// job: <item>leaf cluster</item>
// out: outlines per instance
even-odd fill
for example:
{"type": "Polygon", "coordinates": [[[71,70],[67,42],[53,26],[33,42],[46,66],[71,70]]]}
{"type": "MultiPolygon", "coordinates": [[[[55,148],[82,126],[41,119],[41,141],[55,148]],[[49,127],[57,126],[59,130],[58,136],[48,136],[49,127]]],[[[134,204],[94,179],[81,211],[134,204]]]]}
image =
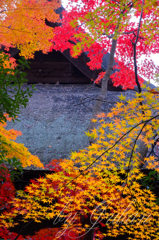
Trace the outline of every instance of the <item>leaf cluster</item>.
{"type": "Polygon", "coordinates": [[[52,39],[54,35],[53,29],[45,24],[46,18],[50,23],[54,22],[58,22],[59,18],[59,14],[56,14],[54,10],[60,7],[60,1],[56,0],[53,1],[41,0],[36,1],[32,0],[24,0],[20,1],[12,0],[4,0],[0,2],[1,15],[0,18],[0,42],[3,46],[7,47],[17,47],[20,51],[21,56],[23,56],[27,59],[29,58],[33,58],[35,51],[42,50],[45,54],[50,50],[51,44],[50,39],[52,39]]]}
{"type": "Polygon", "coordinates": [[[155,187],[159,187],[159,173],[155,170],[151,171],[150,171],[149,175],[144,177],[142,180],[142,185],[148,188],[149,189],[153,190],[155,187]]]}
{"type": "Polygon", "coordinates": [[[23,90],[22,87],[25,82],[27,82],[26,75],[26,74],[23,69],[29,68],[27,61],[23,58],[19,60],[17,65],[15,69],[14,67],[10,61],[9,56],[6,54],[1,53],[0,56],[0,122],[5,121],[6,121],[6,117],[5,117],[4,113],[6,113],[11,117],[16,120],[16,115],[20,113],[20,108],[21,106],[26,107],[28,100],[28,98],[32,96],[33,91],[32,90],[35,90],[33,86],[31,91],[28,86],[27,90],[23,90]]]}
{"type": "MultiPolygon", "coordinates": [[[[144,78],[150,79],[154,79],[154,73],[158,73],[158,70],[152,60],[148,60],[148,57],[153,53],[158,53],[158,43],[159,29],[156,24],[159,19],[159,5],[158,1],[142,1],[138,0],[134,1],[125,1],[103,0],[100,1],[94,0],[83,1],[80,7],[78,1],[69,0],[69,10],[63,14],[61,27],[55,28],[55,35],[52,41],[52,45],[51,49],[62,51],[70,49],[71,56],[76,58],[84,52],[86,53],[90,60],[87,64],[91,70],[106,68],[108,68],[108,63],[105,54],[109,59],[113,39],[116,39],[115,68],[121,71],[114,71],[111,77],[115,87],[121,85],[125,89],[133,89],[136,84],[134,76],[133,44],[137,35],[137,58],[142,57],[143,61],[138,66],[138,74],[144,78]],[[139,22],[135,20],[140,16],[142,10],[143,11],[141,24],[139,28],[139,22]]],[[[139,76],[139,82],[143,84],[143,79],[139,76]]],[[[100,81],[101,77],[100,75],[96,81],[100,81]]]]}
{"type": "MultiPolygon", "coordinates": [[[[24,145],[20,143],[17,143],[13,140],[16,140],[17,136],[18,136],[23,134],[19,131],[13,130],[15,129],[6,130],[5,127],[7,124],[6,122],[2,122],[1,124],[0,122],[0,160],[4,163],[8,163],[12,165],[13,169],[17,169],[16,168],[20,171],[21,171],[21,167],[24,167],[34,165],[38,167],[42,167],[43,169],[43,164],[42,164],[37,156],[32,155],[24,145]]],[[[10,120],[11,121],[12,120],[8,118],[8,120],[10,120]]]]}

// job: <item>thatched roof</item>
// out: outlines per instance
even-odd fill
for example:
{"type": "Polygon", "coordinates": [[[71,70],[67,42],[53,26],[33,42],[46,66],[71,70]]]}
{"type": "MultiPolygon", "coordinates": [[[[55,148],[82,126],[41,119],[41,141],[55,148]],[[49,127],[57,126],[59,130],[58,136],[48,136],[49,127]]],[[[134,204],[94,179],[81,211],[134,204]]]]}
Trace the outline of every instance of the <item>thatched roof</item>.
{"type": "MultiPolygon", "coordinates": [[[[75,58],[71,57],[70,52],[69,50],[65,50],[65,51],[61,53],[67,60],[77,68],[80,72],[84,74],[87,79],[85,83],[90,83],[92,79],[95,80],[98,76],[98,74],[102,71],[106,71],[109,61],[109,53],[105,54],[104,55],[102,61],[102,66],[100,70],[90,70],[90,69],[87,64],[90,60],[88,56],[88,52],[84,52],[77,58],[75,58]]],[[[108,83],[108,91],[122,91],[122,88],[120,87],[114,87],[110,79],[108,83]]],[[[15,57],[19,52],[19,50],[15,48],[11,48],[9,52],[8,53],[13,57],[15,57]]],[[[45,21],[47,25],[54,28],[60,25],[60,23],[54,23],[50,22],[46,19],[45,21]]],[[[54,11],[61,16],[59,17],[62,18],[62,12],[65,10],[62,6],[54,11]]],[[[69,83],[80,83],[82,82],[78,82],[78,78],[77,81],[72,82],[70,81],[69,83]]],[[[154,85],[150,84],[148,85],[152,88],[156,87],[154,85]]],[[[117,70],[113,70],[113,72],[111,73],[113,73],[117,70]]],[[[100,85],[101,84],[97,85],[100,86],[100,85]]]]}

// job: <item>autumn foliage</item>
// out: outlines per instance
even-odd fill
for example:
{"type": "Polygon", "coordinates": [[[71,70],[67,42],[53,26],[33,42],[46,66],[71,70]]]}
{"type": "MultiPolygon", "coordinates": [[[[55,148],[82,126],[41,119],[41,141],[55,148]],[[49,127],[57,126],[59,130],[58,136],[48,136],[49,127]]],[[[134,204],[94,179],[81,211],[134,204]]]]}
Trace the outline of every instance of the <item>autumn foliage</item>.
{"type": "MultiPolygon", "coordinates": [[[[136,93],[136,96],[131,101],[126,99],[121,95],[120,100],[108,114],[103,114],[98,116],[99,128],[87,134],[97,138],[96,143],[81,151],[72,153],[71,159],[67,160],[63,159],[58,162],[55,160],[45,167],[55,171],[43,177],[32,180],[25,190],[17,192],[18,196],[9,201],[12,205],[12,210],[7,214],[1,215],[1,227],[10,226],[14,226],[14,216],[21,216],[26,221],[33,218],[35,222],[40,222],[44,219],[52,219],[53,223],[57,223],[62,218],[64,218],[64,223],[62,228],[58,229],[55,236],[55,230],[40,230],[45,234],[50,235],[60,239],[66,234],[70,237],[76,235],[82,239],[91,227],[95,227],[94,235],[102,239],[105,236],[116,236],[127,233],[130,235],[129,239],[144,239],[146,234],[146,239],[158,239],[158,230],[159,207],[156,203],[156,197],[151,190],[142,188],[139,181],[144,176],[139,167],[140,157],[136,151],[138,147],[136,143],[137,139],[141,139],[148,147],[154,142],[153,138],[154,134],[152,129],[159,125],[158,115],[159,105],[158,96],[146,91],[141,94],[136,93]],[[100,227],[106,226],[106,233],[100,233],[100,227]],[[144,105],[140,105],[141,100],[144,101],[144,105]],[[75,166],[80,163],[80,169],[75,166]],[[8,218],[12,219],[13,221],[8,222],[8,218]],[[141,112],[144,108],[145,115],[141,112]],[[153,109],[157,111],[153,115],[153,109]],[[110,118],[112,121],[106,121],[110,118]]],[[[154,157],[151,156],[145,159],[150,169],[158,167],[158,162],[156,162],[154,157]]],[[[40,235],[37,233],[33,239],[40,235]]]]}
{"type": "Polygon", "coordinates": [[[54,35],[53,29],[46,25],[45,22],[46,19],[52,22],[57,22],[59,17],[54,10],[60,7],[60,2],[55,0],[53,1],[41,0],[35,1],[37,0],[25,0],[21,1],[19,0],[11,1],[2,0],[0,4],[0,43],[6,47],[16,47],[20,50],[20,54],[26,58],[33,58],[35,51],[41,50],[45,53],[48,52],[51,45],[50,39],[52,39],[54,35]]]}
{"type": "MultiPolygon", "coordinates": [[[[111,51],[113,39],[116,40],[115,63],[114,69],[120,70],[111,75],[111,78],[115,86],[121,85],[124,89],[133,88],[136,84],[134,76],[134,62],[133,45],[137,39],[137,61],[142,55],[142,63],[138,65],[138,74],[148,79],[154,79],[154,73],[158,72],[153,61],[148,59],[151,53],[158,53],[158,41],[159,43],[158,34],[158,27],[155,26],[158,21],[159,15],[158,6],[159,8],[159,1],[154,0],[150,1],[144,1],[140,0],[136,1],[116,1],[112,0],[110,1],[100,0],[102,1],[92,0],[82,1],[82,5],[77,1],[69,0],[68,5],[68,11],[63,12],[62,23],[61,27],[55,28],[55,35],[52,41],[52,49],[63,51],[70,48],[71,57],[78,57],[82,52],[86,52],[91,61],[87,63],[91,70],[92,70],[101,68],[103,56],[107,53],[111,51]],[[140,16],[143,9],[142,19],[139,27],[140,16]]],[[[143,79],[139,78],[141,83],[143,79]]]]}
{"type": "MultiPolygon", "coordinates": [[[[5,126],[8,124],[5,122],[2,123],[0,123],[0,132],[1,150],[5,151],[4,152],[4,157],[3,159],[4,161],[9,158],[10,159],[14,157],[16,157],[21,163],[23,168],[24,167],[32,165],[33,165],[37,167],[43,168],[43,164],[41,163],[39,158],[37,156],[33,156],[24,145],[20,143],[17,143],[13,140],[16,140],[17,136],[21,135],[23,134],[19,131],[13,129],[7,130],[6,131],[5,126]]],[[[11,118],[8,118],[8,121],[11,121],[11,118]]]]}
{"type": "Polygon", "coordinates": [[[4,177],[5,179],[5,180],[3,184],[1,183],[0,192],[0,208],[4,209],[4,205],[6,209],[8,209],[11,207],[11,203],[10,205],[9,203],[15,195],[15,189],[13,184],[10,178],[10,174],[8,169],[6,168],[4,164],[0,166],[4,167],[4,171],[2,173],[1,171],[0,181],[2,182],[4,177]]]}
{"type": "MultiPolygon", "coordinates": [[[[87,133],[88,137],[97,140],[85,149],[78,152],[72,152],[70,159],[52,160],[46,167],[55,172],[31,181],[24,189],[16,192],[11,181],[7,168],[2,175],[2,181],[0,186],[2,195],[6,190],[6,197],[1,197],[0,232],[3,238],[8,238],[9,235],[11,239],[17,236],[16,233],[10,233],[9,228],[17,225],[16,218],[20,217],[24,223],[31,219],[39,224],[45,218],[53,221],[53,229],[42,229],[33,236],[25,236],[25,239],[39,239],[40,237],[45,239],[71,239],[74,237],[83,240],[91,229],[95,238],[100,239],[108,236],[115,237],[120,235],[129,234],[129,239],[159,239],[159,205],[157,204],[155,194],[151,190],[140,185],[140,181],[144,176],[140,169],[140,165],[146,163],[149,169],[156,169],[159,172],[158,168],[159,163],[154,156],[147,156],[143,160],[139,151],[140,143],[148,148],[154,144],[156,134],[159,135],[159,93],[143,86],[143,91],[136,93],[132,99],[127,100],[125,96],[121,95],[119,100],[110,111],[109,113],[98,114],[95,119],[91,120],[97,123],[98,127],[87,133]],[[63,226],[57,230],[56,223],[63,219],[63,226]],[[6,182],[3,181],[3,174],[6,176],[6,182]],[[101,228],[105,228],[104,232],[101,231],[101,228]],[[5,200],[7,200],[7,206],[5,200]]],[[[2,1],[0,29],[4,29],[0,35],[1,43],[7,46],[17,46],[26,58],[34,56],[32,54],[37,50],[43,49],[43,53],[53,49],[63,51],[69,48],[73,57],[78,57],[84,50],[91,61],[87,63],[92,70],[101,68],[103,54],[110,52],[110,63],[114,61],[114,56],[116,52],[116,68],[121,70],[111,75],[112,72],[112,65],[107,68],[111,70],[109,73],[107,71],[101,74],[97,80],[104,79],[106,75],[111,76],[115,86],[122,85],[124,89],[133,88],[137,84],[140,86],[142,79],[137,77],[137,61],[140,56],[158,52],[158,28],[155,23],[159,20],[158,1],[105,1],[86,0],[82,1],[83,5],[78,5],[78,2],[72,0],[69,2],[71,10],[63,13],[62,25],[54,29],[54,30],[45,25],[45,19],[50,21],[57,21],[57,16],[53,11],[59,3],[51,1],[2,1]],[[139,20],[137,24],[130,20],[133,14],[139,20]],[[27,17],[22,21],[22,16],[27,17]]],[[[23,167],[34,164],[35,166],[44,167],[36,156],[32,156],[24,146],[13,141],[20,133],[14,130],[6,130],[4,121],[0,126],[1,145],[4,151],[4,161],[9,158],[15,157],[19,159],[23,167]]],[[[138,67],[138,73],[152,80],[155,69],[153,62],[146,60],[138,67]]],[[[18,236],[20,240],[23,236],[18,236]]]]}

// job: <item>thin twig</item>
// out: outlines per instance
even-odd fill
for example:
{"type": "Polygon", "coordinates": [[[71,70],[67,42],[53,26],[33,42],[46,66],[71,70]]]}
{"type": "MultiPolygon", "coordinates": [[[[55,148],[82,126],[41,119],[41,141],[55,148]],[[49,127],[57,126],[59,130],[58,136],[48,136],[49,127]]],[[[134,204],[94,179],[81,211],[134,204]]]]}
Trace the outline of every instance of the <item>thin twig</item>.
{"type": "MultiPolygon", "coordinates": [[[[147,123],[156,118],[159,117],[159,114],[155,115],[157,116],[152,117],[149,119],[141,122],[137,124],[129,130],[112,145],[114,146],[112,146],[106,150],[99,156],[90,164],[86,168],[85,170],[82,170],[78,176],[74,178],[74,180],[76,179],[86,171],[96,162],[106,153],[108,152],[116,146],[122,139],[134,129],[140,125],[143,124],[145,124],[145,127],[147,123]]],[[[66,184],[67,185],[72,182],[72,180],[66,184]]]]}

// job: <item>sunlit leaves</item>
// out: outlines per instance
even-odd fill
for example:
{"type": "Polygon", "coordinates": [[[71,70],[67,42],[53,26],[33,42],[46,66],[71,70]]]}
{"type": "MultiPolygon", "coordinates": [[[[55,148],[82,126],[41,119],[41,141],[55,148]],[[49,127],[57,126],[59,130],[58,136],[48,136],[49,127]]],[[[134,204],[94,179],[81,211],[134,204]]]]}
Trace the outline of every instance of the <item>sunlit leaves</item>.
{"type": "Polygon", "coordinates": [[[49,1],[45,0],[37,1],[32,1],[25,0],[21,1],[4,1],[0,5],[1,11],[4,11],[4,17],[0,18],[0,43],[6,47],[17,47],[21,51],[21,55],[27,58],[32,58],[35,51],[41,50],[45,53],[48,52],[51,46],[51,42],[48,40],[53,38],[54,34],[52,28],[46,26],[45,21],[46,20],[53,22],[57,22],[59,17],[54,10],[60,6],[59,1],[49,1]]]}
{"type": "MultiPolygon", "coordinates": [[[[79,1],[69,0],[69,10],[63,14],[62,27],[55,29],[55,36],[53,40],[52,48],[58,50],[70,49],[71,55],[75,57],[79,56],[84,50],[91,61],[87,63],[91,70],[99,69],[105,65],[103,57],[111,48],[112,38],[117,38],[116,55],[115,53],[116,68],[121,71],[117,71],[111,75],[115,87],[121,85],[124,89],[133,89],[136,84],[135,81],[133,55],[133,48],[132,43],[137,33],[139,22],[139,18],[142,7],[142,1],[134,1],[133,3],[129,1],[112,1],[106,0],[98,1],[96,0],[84,1],[79,5],[79,1]],[[73,46],[77,43],[78,47],[73,46]]],[[[158,42],[159,30],[156,26],[159,20],[158,1],[145,1],[143,7],[143,13],[137,46],[137,58],[138,60],[141,56],[145,58],[140,65],[138,62],[138,74],[149,79],[153,79],[154,72],[157,73],[157,69],[152,60],[147,59],[151,53],[158,53],[158,42]]],[[[103,71],[96,80],[97,83],[103,78],[103,71]]],[[[143,79],[139,77],[139,82],[143,84],[143,79]]]]}
{"type": "MultiPolygon", "coordinates": [[[[31,218],[38,222],[43,218],[52,219],[57,216],[65,217],[66,221],[63,227],[70,229],[76,229],[80,226],[75,232],[78,236],[86,231],[86,227],[90,226],[89,224],[81,225],[81,216],[85,217],[91,215],[92,220],[95,221],[101,216],[101,224],[106,224],[102,222],[105,218],[107,227],[107,235],[112,236],[128,233],[140,238],[145,235],[145,228],[147,232],[147,237],[157,237],[155,230],[158,226],[159,210],[159,206],[155,204],[156,199],[150,190],[145,189],[141,189],[139,181],[143,176],[139,168],[140,156],[136,151],[138,147],[135,142],[138,137],[148,146],[152,141],[154,134],[152,128],[158,121],[158,113],[159,108],[158,101],[158,97],[150,92],[143,92],[143,93],[131,99],[131,101],[124,99],[124,109],[122,102],[117,103],[111,112],[112,121],[107,123],[106,115],[102,114],[99,119],[103,118],[98,129],[94,129],[92,135],[96,135],[97,141],[89,147],[78,152],[73,152],[70,160],[53,160],[47,167],[56,172],[48,174],[43,178],[36,179],[31,181],[30,185],[26,187],[25,191],[20,191],[18,197],[12,201],[14,208],[12,213],[2,217],[2,224],[7,224],[8,215],[12,219],[13,214],[17,216],[18,212],[22,214],[26,220],[31,218]],[[144,110],[148,109],[148,115],[144,116],[140,115],[142,109],[139,104],[142,98],[144,99],[144,110]],[[133,168],[130,173],[126,171],[133,163],[133,168]],[[120,177],[120,174],[127,176],[126,181],[120,177]],[[146,224],[143,224],[149,216],[148,229],[146,224]],[[73,217],[73,222],[69,225],[70,220],[69,216],[73,217]],[[144,134],[138,136],[141,128],[144,134]],[[113,227],[108,223],[114,221],[113,227]],[[81,164],[78,169],[75,164],[81,164]],[[114,218],[110,218],[110,214],[113,214],[114,218]],[[156,115],[152,112],[155,108],[156,115]],[[120,223],[119,218],[123,224],[119,226],[120,223]],[[102,213],[99,209],[106,211],[102,213]],[[132,159],[129,158],[132,153],[132,159]]],[[[154,157],[151,156],[146,159],[149,168],[157,167],[158,162],[154,162],[154,157]]],[[[98,231],[98,235],[105,236],[98,231]]]]}
{"type": "MultiPolygon", "coordinates": [[[[7,124],[3,122],[1,123],[0,124],[0,136],[1,150],[1,154],[4,152],[3,156],[3,160],[4,162],[8,160],[6,159],[11,159],[14,157],[20,161],[23,167],[29,166],[32,165],[43,168],[43,164],[42,164],[37,156],[33,156],[23,144],[17,143],[14,141],[11,140],[16,140],[17,136],[22,135],[22,133],[13,129],[9,130],[7,130],[4,128],[7,124]]],[[[1,155],[0,156],[1,158],[1,155]]]]}

